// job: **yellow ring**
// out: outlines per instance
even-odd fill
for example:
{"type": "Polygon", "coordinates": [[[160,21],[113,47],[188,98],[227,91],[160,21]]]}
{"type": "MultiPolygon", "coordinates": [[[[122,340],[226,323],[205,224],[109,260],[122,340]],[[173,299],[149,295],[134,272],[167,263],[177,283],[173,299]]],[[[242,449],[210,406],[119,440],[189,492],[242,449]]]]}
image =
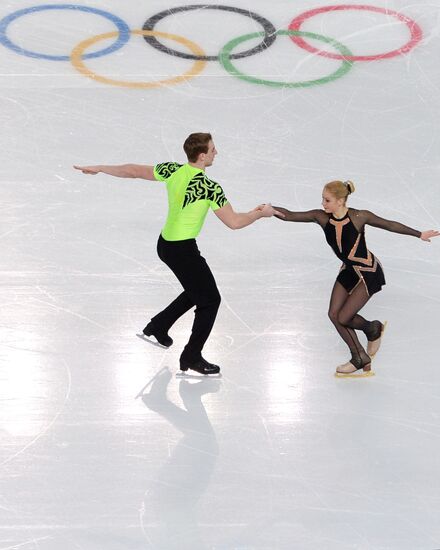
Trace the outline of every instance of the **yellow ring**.
{"type": "MultiPolygon", "coordinates": [[[[85,50],[99,41],[116,37],[120,32],[115,31],[98,35],[80,42],[73,50],[70,57],[72,63],[76,70],[88,77],[100,82],[107,84],[132,88],[155,88],[178,83],[192,78],[202,72],[206,64],[205,60],[196,60],[192,65],[191,69],[179,76],[168,79],[152,82],[134,82],[110,79],[99,75],[95,73],[85,66],[82,57],[85,50]]],[[[131,30],[130,33],[143,36],[155,36],[168,39],[173,40],[185,46],[194,54],[198,56],[206,56],[205,52],[196,44],[186,38],[176,35],[157,31],[141,30],[131,30]]]]}

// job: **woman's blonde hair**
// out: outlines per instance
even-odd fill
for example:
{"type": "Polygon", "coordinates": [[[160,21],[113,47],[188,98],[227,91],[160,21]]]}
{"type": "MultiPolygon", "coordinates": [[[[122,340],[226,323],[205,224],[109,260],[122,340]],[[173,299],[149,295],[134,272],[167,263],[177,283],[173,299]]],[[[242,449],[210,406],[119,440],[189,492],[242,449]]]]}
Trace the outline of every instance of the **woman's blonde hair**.
{"type": "Polygon", "coordinates": [[[331,194],[338,199],[342,199],[346,200],[349,195],[355,191],[355,184],[351,181],[344,181],[337,180],[327,183],[323,188],[331,194]]]}

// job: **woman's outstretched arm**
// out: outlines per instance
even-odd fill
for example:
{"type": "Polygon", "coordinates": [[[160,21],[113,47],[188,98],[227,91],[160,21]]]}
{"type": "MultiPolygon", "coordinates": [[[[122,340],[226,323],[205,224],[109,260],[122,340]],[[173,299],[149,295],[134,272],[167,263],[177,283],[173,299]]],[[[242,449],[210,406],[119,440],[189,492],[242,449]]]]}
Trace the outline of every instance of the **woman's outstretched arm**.
{"type": "Polygon", "coordinates": [[[273,208],[278,212],[284,214],[284,218],[275,214],[275,218],[276,217],[284,221],[297,222],[314,222],[319,224],[324,227],[328,220],[328,215],[323,211],[318,209],[310,210],[311,211],[294,212],[282,207],[274,206],[273,208]]]}

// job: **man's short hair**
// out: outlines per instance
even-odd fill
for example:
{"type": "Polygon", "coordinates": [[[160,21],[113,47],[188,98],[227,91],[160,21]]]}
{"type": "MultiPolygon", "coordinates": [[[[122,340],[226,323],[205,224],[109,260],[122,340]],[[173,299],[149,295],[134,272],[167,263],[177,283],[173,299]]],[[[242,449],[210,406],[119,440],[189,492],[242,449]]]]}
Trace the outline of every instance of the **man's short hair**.
{"type": "Polygon", "coordinates": [[[193,133],[188,136],[183,145],[183,148],[187,156],[189,162],[196,162],[198,158],[201,153],[208,153],[209,143],[212,139],[211,133],[193,133]]]}

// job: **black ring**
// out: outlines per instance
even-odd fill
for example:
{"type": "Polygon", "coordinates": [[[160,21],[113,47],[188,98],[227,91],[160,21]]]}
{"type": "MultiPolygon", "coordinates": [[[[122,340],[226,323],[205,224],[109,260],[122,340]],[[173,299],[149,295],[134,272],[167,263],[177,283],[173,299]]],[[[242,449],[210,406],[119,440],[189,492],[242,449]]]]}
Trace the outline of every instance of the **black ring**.
{"type": "MultiPolygon", "coordinates": [[[[264,50],[271,46],[277,38],[276,29],[271,22],[263,17],[248,10],[237,8],[232,6],[199,4],[201,5],[187,5],[168,9],[156,14],[147,20],[143,26],[143,30],[148,31],[153,31],[158,22],[168,16],[181,12],[199,9],[214,9],[232,12],[247,16],[261,25],[265,33],[261,43],[253,48],[240,53],[230,55],[231,59],[237,59],[247,57],[264,50]]],[[[144,40],[153,47],[167,54],[187,59],[194,60],[214,61],[219,60],[219,56],[199,56],[178,51],[164,45],[153,36],[144,36],[144,40]]]]}

